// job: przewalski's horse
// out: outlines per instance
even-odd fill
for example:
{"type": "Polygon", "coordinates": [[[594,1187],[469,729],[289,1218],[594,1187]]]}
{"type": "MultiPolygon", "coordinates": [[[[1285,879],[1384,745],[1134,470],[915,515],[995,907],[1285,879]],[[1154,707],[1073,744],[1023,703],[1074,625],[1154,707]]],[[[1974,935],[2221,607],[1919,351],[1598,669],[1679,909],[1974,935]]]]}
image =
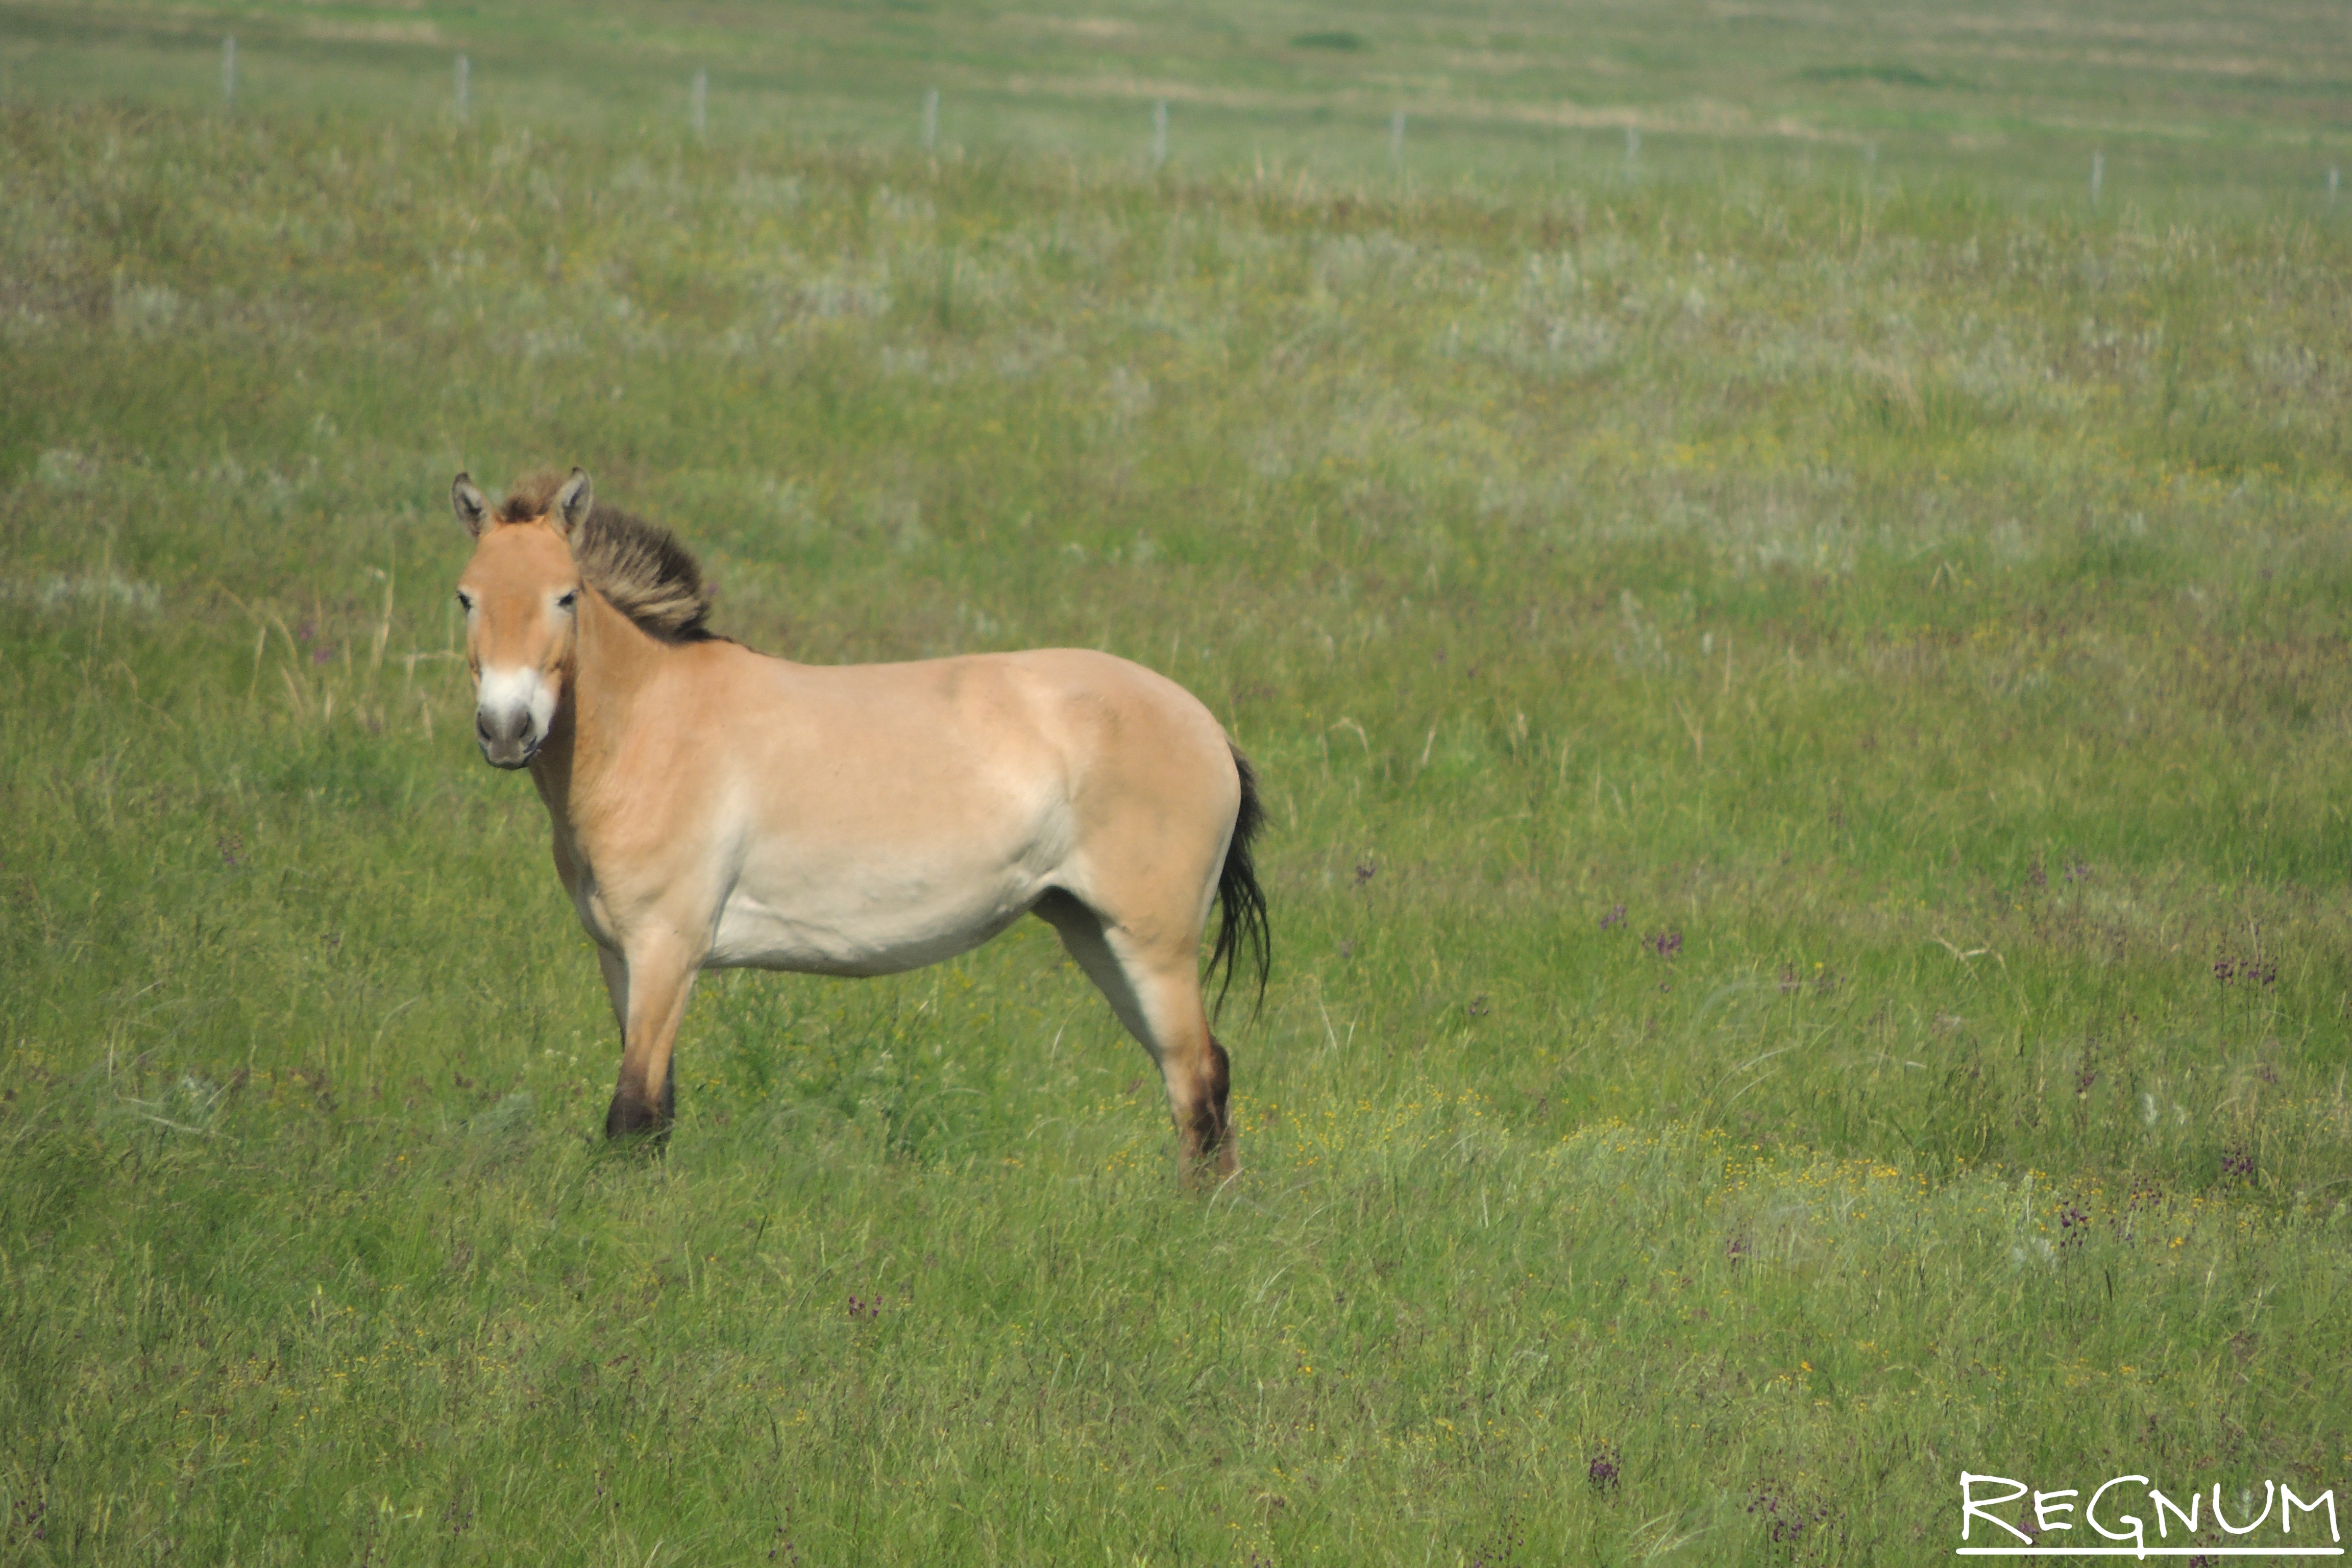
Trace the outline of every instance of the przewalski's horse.
{"type": "Polygon", "coordinates": [[[593,501],[587,476],[524,481],[496,510],[465,474],[453,483],[453,509],[478,544],[459,583],[484,758],[502,769],[529,767],[552,822],[555,868],[594,943],[625,1047],[606,1135],[667,1134],[674,1106],[673,1046],[694,980],[702,968],[744,966],[854,977],[912,970],[972,949],[1033,911],[1046,921],[1160,1069],[1188,1172],[1235,1169],[1227,1053],[1211,1034],[1198,955],[1212,902],[1223,908],[1209,969],[1253,952],[1262,995],[1271,943],[1250,847],[1263,818],[1251,768],[1202,703],[1166,678],[1117,658],[1087,650],[1026,651],[874,666],[812,667],[757,654],[705,628],[709,604],[695,560],[665,531],[593,501]]]}

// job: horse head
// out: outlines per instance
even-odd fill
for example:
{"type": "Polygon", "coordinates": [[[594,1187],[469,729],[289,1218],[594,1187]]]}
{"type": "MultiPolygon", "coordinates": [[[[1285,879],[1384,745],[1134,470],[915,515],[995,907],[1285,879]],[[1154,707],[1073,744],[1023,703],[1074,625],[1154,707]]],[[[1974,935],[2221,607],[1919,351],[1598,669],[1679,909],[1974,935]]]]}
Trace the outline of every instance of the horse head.
{"type": "Polygon", "coordinates": [[[564,682],[572,659],[582,576],[572,548],[572,536],[590,516],[593,501],[589,478],[576,467],[561,485],[546,494],[518,490],[496,511],[465,473],[456,477],[450,496],[457,520],[477,541],[474,553],[459,580],[457,595],[467,616],[467,658],[477,685],[477,737],[486,761],[504,770],[526,766],[548,738],[564,694],[564,682]]]}

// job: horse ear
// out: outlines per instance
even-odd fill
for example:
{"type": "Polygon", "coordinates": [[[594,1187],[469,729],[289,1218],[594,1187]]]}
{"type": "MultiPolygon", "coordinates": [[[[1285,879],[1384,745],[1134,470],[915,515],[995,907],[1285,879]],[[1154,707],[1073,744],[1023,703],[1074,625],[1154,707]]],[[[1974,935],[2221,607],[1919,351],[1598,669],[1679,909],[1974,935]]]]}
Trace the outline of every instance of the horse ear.
{"type": "Polygon", "coordinates": [[[452,506],[457,520],[469,534],[478,537],[488,527],[491,515],[488,501],[465,473],[460,473],[453,482],[451,492],[452,506]]]}
{"type": "Polygon", "coordinates": [[[593,493],[589,478],[583,469],[574,467],[569,479],[558,492],[551,510],[551,518],[568,539],[574,535],[588,519],[593,506],[593,493]]]}

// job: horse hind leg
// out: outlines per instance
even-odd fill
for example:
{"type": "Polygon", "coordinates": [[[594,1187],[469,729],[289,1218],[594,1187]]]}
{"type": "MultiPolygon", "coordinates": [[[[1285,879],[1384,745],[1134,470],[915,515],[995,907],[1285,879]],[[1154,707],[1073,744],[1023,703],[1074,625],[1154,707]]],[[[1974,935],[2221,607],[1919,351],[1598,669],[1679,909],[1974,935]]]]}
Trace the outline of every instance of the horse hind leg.
{"type": "Polygon", "coordinates": [[[1230,1057],[1211,1033],[1199,982],[1195,950],[1156,952],[1129,937],[1075,898],[1057,892],[1037,906],[1036,912],[1055,928],[1067,952],[1104,994],[1125,1027],[1141,1044],[1160,1071],[1188,1180],[1195,1180],[1213,1168],[1219,1176],[1231,1175],[1239,1166],[1230,1109],[1230,1057]]]}
{"type": "MultiPolygon", "coordinates": [[[[1193,1131],[1192,1146],[1197,1160],[1213,1160],[1219,1175],[1232,1175],[1238,1168],[1236,1140],[1229,1104],[1231,1065],[1227,1051],[1202,1025],[1206,1045],[1206,1065],[1199,1079],[1200,1091],[1193,1101],[1193,1131]]],[[[1197,980],[1193,988],[1197,996],[1197,980]]]]}

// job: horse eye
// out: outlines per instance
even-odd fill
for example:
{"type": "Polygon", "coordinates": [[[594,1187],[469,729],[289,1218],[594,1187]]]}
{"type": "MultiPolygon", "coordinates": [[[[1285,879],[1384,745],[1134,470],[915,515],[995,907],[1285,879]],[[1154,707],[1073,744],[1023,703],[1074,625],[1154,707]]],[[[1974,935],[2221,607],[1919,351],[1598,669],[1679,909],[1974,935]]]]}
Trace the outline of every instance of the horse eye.
{"type": "Polygon", "coordinates": [[[457,593],[456,597],[462,608],[469,612],[474,606],[474,602],[470,595],[461,590],[457,593]]]}
{"type": "Polygon", "coordinates": [[[573,608],[576,603],[577,590],[565,592],[557,601],[557,608],[568,610],[573,608]]]}

